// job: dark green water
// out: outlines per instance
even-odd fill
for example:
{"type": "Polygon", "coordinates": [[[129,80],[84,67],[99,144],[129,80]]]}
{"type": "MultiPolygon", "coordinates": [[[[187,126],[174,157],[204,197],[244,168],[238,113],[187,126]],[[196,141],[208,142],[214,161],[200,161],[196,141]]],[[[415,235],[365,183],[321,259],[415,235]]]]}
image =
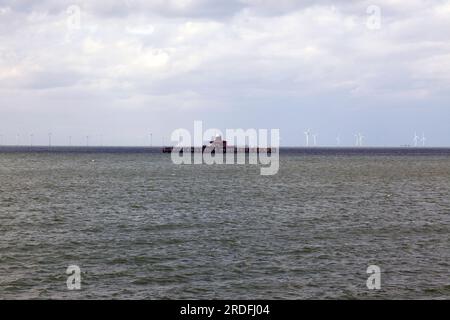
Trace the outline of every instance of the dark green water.
{"type": "Polygon", "coordinates": [[[242,166],[172,165],[169,155],[137,153],[0,153],[0,299],[43,298],[206,299],[308,299],[317,298],[368,299],[383,298],[442,299],[450,297],[450,156],[372,155],[282,154],[279,175],[259,176],[259,167],[251,165],[242,166]],[[66,268],[74,263],[82,269],[82,290],[69,292],[66,285],[66,268]],[[381,267],[382,287],[379,291],[368,290],[366,269],[372,263],[381,267]]]}

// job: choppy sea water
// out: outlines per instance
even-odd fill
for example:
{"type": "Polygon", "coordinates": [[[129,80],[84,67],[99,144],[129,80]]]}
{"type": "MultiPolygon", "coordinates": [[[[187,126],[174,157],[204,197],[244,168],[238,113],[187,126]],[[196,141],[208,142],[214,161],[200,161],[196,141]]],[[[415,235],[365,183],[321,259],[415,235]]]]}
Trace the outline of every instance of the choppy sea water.
{"type": "Polygon", "coordinates": [[[38,149],[0,150],[0,299],[328,299],[426,299],[450,299],[450,150],[425,151],[392,149],[380,150],[289,150],[282,153],[279,173],[274,176],[261,176],[258,165],[173,165],[168,154],[162,154],[157,150],[101,149],[95,150],[67,149],[50,152],[38,149]],[[82,288],[78,291],[67,290],[65,271],[70,264],[81,267],[82,288]],[[381,268],[381,290],[368,290],[366,268],[373,263],[381,268]]]}

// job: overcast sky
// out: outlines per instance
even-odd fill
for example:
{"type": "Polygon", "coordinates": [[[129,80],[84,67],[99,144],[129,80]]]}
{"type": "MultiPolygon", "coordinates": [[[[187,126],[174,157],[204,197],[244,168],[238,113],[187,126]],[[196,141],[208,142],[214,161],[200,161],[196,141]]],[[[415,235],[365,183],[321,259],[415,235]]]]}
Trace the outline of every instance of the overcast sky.
{"type": "Polygon", "coordinates": [[[450,145],[450,1],[430,0],[321,1],[267,0],[132,0],[122,1],[0,0],[0,133],[4,144],[29,144],[32,133],[36,144],[47,144],[47,134],[52,131],[54,144],[67,144],[70,135],[74,144],[84,145],[88,134],[92,144],[119,145],[144,145],[149,143],[149,133],[153,133],[153,145],[161,144],[177,128],[192,129],[194,120],[203,120],[205,128],[280,128],[283,145],[301,145],[305,143],[303,132],[308,128],[318,134],[319,145],[335,145],[338,134],[343,145],[354,145],[354,133],[361,132],[367,145],[393,145],[412,144],[414,133],[427,135],[429,145],[450,145]]]}

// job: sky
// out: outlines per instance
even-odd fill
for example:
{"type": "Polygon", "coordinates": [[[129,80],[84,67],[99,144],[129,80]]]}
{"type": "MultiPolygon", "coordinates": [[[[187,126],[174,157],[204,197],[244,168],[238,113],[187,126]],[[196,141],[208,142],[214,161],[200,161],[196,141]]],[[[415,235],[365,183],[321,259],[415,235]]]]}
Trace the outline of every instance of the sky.
{"type": "Polygon", "coordinates": [[[413,144],[414,133],[427,136],[427,146],[450,146],[450,1],[430,0],[313,1],[273,0],[126,0],[120,1],[0,0],[0,144],[45,145],[51,132],[53,145],[68,145],[70,136],[73,145],[86,145],[88,135],[90,145],[111,145],[138,146],[150,144],[150,133],[153,145],[168,144],[171,133],[178,128],[193,130],[194,120],[202,120],[204,128],[233,129],[280,129],[281,144],[287,146],[305,145],[304,131],[308,129],[317,135],[317,145],[334,146],[339,135],[342,145],[354,145],[356,132],[364,135],[364,144],[374,146],[396,146],[413,144]]]}

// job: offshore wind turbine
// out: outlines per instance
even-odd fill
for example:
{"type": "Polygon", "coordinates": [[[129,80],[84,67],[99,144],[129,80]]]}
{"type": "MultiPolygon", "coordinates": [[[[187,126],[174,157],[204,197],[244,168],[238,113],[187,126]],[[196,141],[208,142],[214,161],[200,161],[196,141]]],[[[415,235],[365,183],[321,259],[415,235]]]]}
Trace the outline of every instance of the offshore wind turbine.
{"type": "Polygon", "coordinates": [[[341,145],[341,139],[339,135],[336,137],[336,141],[338,147],[339,146],[341,145]]]}
{"type": "Polygon", "coordinates": [[[52,133],[48,133],[48,137],[49,147],[53,146],[52,145],[52,133]]]}
{"type": "Polygon", "coordinates": [[[312,134],[313,138],[313,145],[316,146],[317,146],[317,136],[319,135],[315,134],[312,134]]]}
{"type": "Polygon", "coordinates": [[[421,140],[423,148],[424,146],[425,148],[426,140],[427,140],[424,133],[423,132],[421,140]]]}
{"type": "Polygon", "coordinates": [[[306,139],[306,146],[309,147],[309,141],[310,135],[311,133],[309,129],[308,129],[304,132],[306,139]]]}
{"type": "Polygon", "coordinates": [[[359,146],[362,147],[363,145],[363,139],[365,138],[360,132],[358,135],[359,142],[359,146]]]}
{"type": "Polygon", "coordinates": [[[356,139],[355,146],[360,146],[360,141],[359,136],[360,135],[356,134],[354,136],[356,139]]]}
{"type": "Polygon", "coordinates": [[[363,140],[365,137],[360,133],[358,133],[354,135],[356,139],[355,145],[360,147],[363,146],[363,140]]]}
{"type": "Polygon", "coordinates": [[[416,132],[414,135],[413,141],[414,143],[414,147],[418,147],[419,141],[419,137],[416,132]]]}

